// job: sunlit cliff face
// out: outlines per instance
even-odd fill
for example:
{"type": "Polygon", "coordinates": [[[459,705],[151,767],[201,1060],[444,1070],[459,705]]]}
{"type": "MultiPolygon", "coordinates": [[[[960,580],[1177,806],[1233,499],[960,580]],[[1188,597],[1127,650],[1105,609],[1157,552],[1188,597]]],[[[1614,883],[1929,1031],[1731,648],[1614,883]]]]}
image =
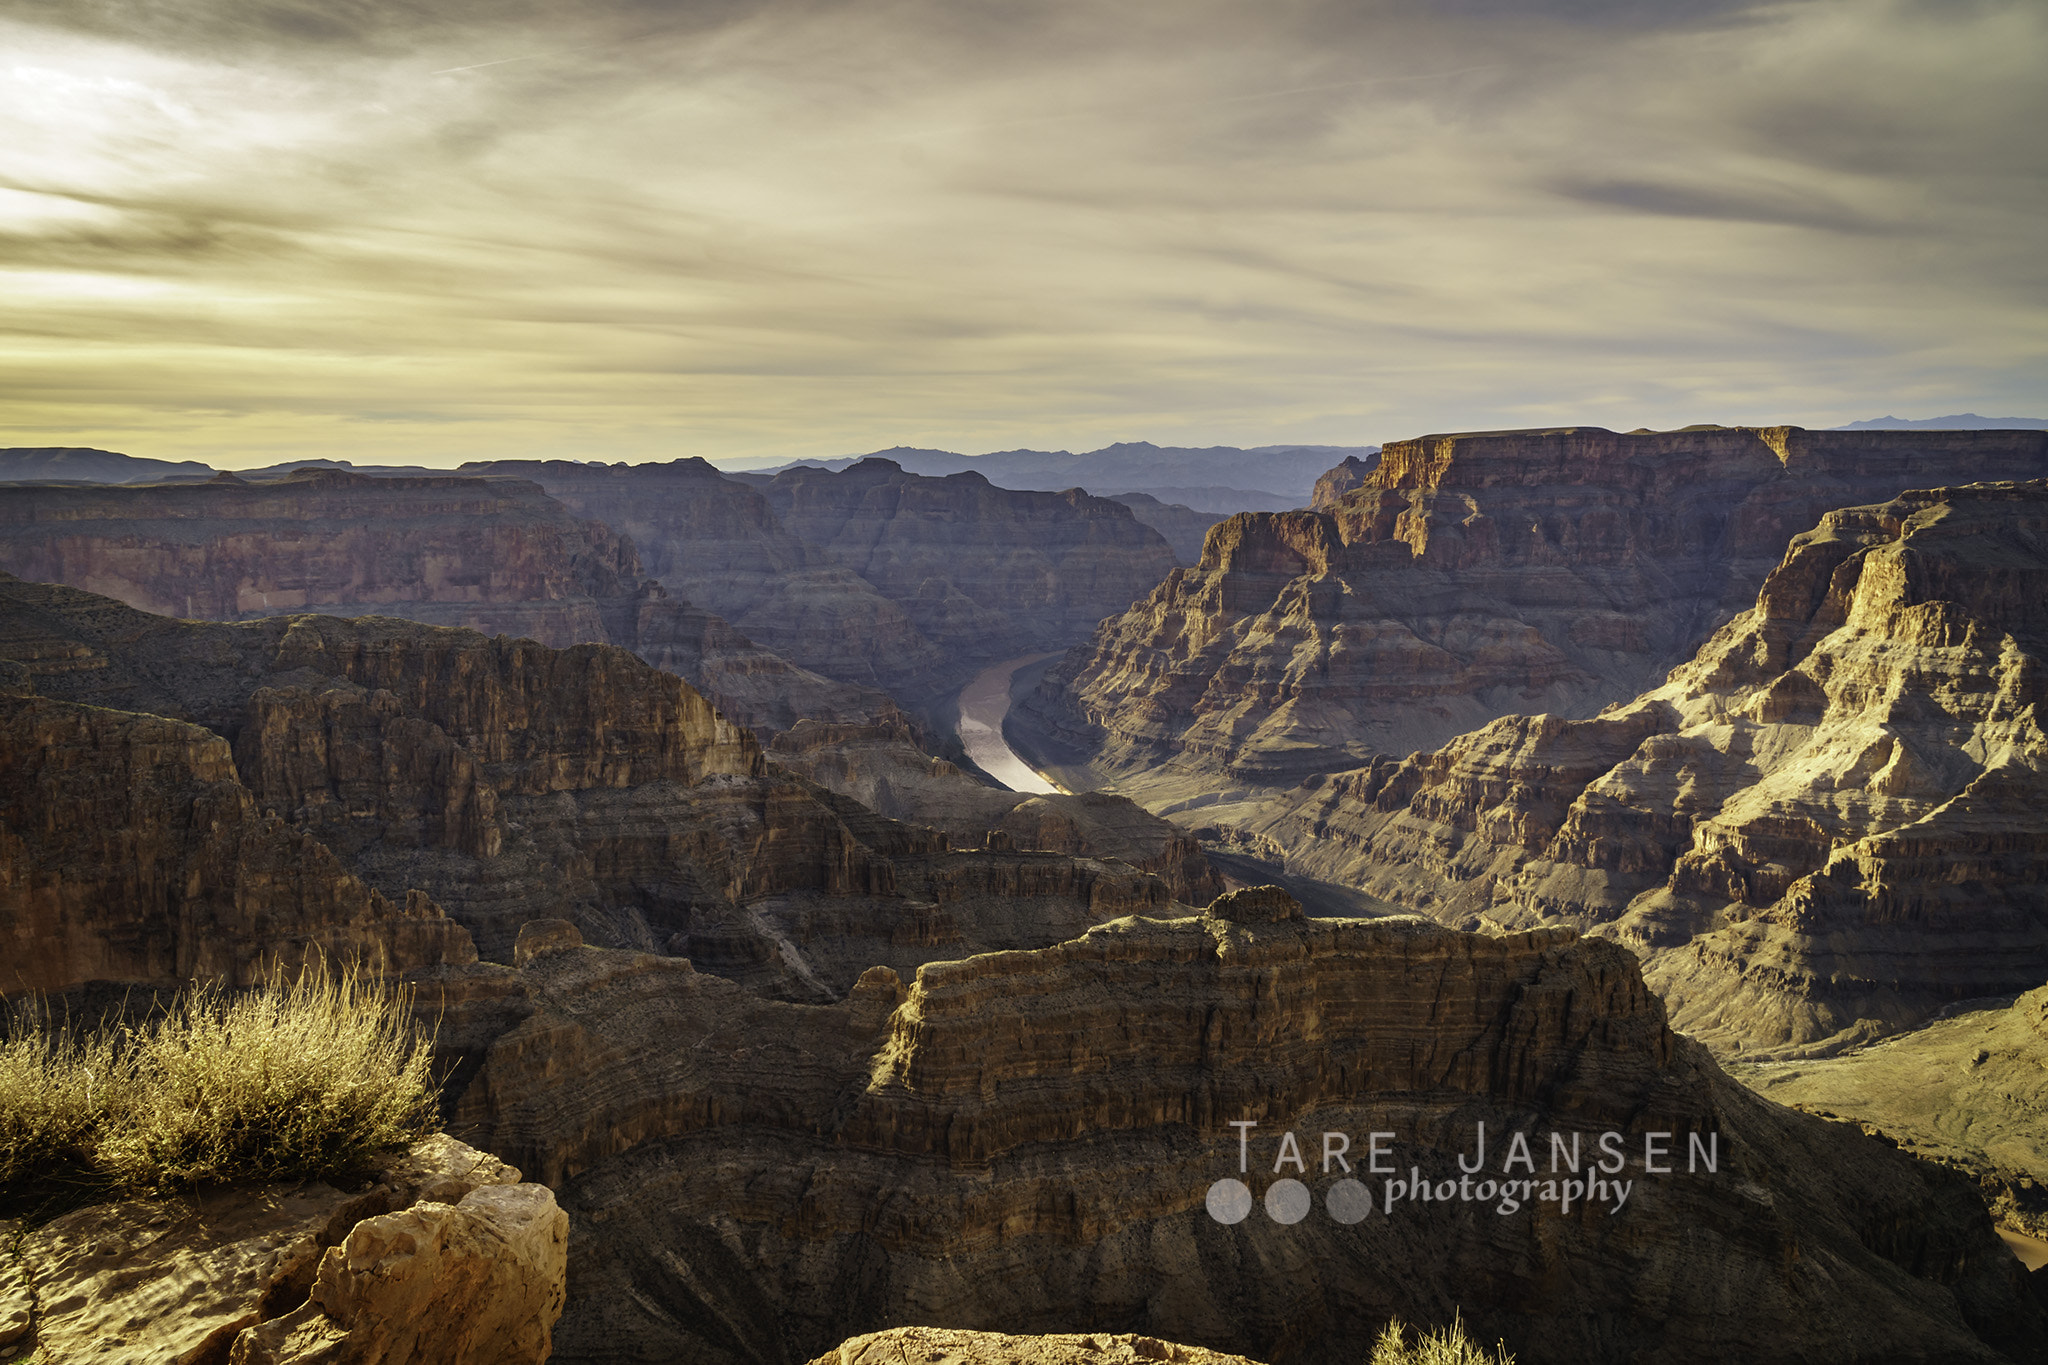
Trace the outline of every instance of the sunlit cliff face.
{"type": "Polygon", "coordinates": [[[1714,420],[1838,421],[1890,412],[2034,412],[2048,405],[2048,281],[2038,244],[2048,178],[2048,10],[2035,1],[1812,0],[1791,4],[1340,0],[1251,5],[1214,0],[904,0],[528,3],[0,0],[0,444],[88,444],[235,466],[306,455],[438,463],[505,454],[630,458],[828,454],[892,444],[1093,447],[1116,439],[1358,442],[1431,430],[1591,420],[1618,427],[1714,420]]]}

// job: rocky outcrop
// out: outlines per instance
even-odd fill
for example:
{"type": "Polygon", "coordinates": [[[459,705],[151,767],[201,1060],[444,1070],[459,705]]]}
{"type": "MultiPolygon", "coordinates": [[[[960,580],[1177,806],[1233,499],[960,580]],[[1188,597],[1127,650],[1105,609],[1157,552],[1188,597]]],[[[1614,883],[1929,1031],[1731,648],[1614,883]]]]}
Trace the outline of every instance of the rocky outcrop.
{"type": "Polygon", "coordinates": [[[476,960],[470,936],[421,890],[401,890],[392,898],[365,884],[328,847],[263,807],[238,775],[228,742],[200,725],[31,696],[0,696],[0,944],[0,993],[64,993],[97,981],[164,988],[202,978],[246,986],[320,959],[392,970],[476,960]]]}
{"type": "Polygon", "coordinates": [[[1377,454],[1366,459],[1348,454],[1343,461],[1320,476],[1314,485],[1310,505],[1312,510],[1323,511],[1333,508],[1345,495],[1362,486],[1379,461],[1377,454]]]}
{"type": "Polygon", "coordinates": [[[1795,428],[1746,428],[1629,435],[1582,429],[1428,437],[1389,444],[1365,482],[1322,510],[1235,517],[1212,530],[1199,566],[1177,572],[1054,669],[1013,720],[1013,738],[1056,769],[1080,759],[1093,774],[1174,800],[1223,782],[1288,786],[1306,776],[1435,747],[1501,716],[1526,711],[1581,718],[1651,687],[1753,599],[1793,536],[1834,507],[1878,501],[1933,483],[2048,476],[2048,434],[2027,432],[1810,432],[1795,428]]]}
{"type": "Polygon", "coordinates": [[[1584,722],[1550,715],[1507,717],[1441,748],[1318,781],[1258,830],[1288,849],[1291,869],[1346,882],[1454,922],[1596,926],[1648,956],[1647,972],[1683,1027],[1724,1047],[1832,1048],[1918,1023],[1945,1002],[2023,988],[2048,976],[2048,839],[2034,813],[2048,794],[2048,743],[2040,718],[2048,640],[2048,484],[2034,482],[1912,492],[1884,504],[1836,511],[1794,542],[1756,600],[1660,688],[1584,722]]]}
{"type": "Polygon", "coordinates": [[[831,725],[907,726],[918,744],[929,742],[925,730],[882,691],[829,679],[758,646],[721,618],[687,601],[672,599],[658,582],[649,581],[628,601],[608,604],[605,613],[609,641],[625,646],[645,660],[688,681],[726,717],[752,731],[763,742],[805,720],[831,725]]]}
{"type": "Polygon", "coordinates": [[[485,1154],[440,1135],[413,1146],[354,1193],[320,1183],[234,1187],[176,1200],[131,1201],[85,1208],[24,1233],[16,1263],[33,1306],[29,1334],[16,1343],[42,1359],[132,1365],[362,1365],[407,1360],[489,1365],[537,1365],[550,1357],[551,1330],[564,1305],[567,1219],[550,1192],[485,1154]]]}
{"type": "Polygon", "coordinates": [[[444,1030],[481,1048],[455,1117],[464,1136],[560,1179],[578,1274],[555,1340],[559,1363],[635,1356],[722,1362],[814,1359],[851,1337],[907,1321],[960,1323],[1009,1332],[1131,1332],[1267,1361],[1355,1363],[1389,1317],[1438,1323],[1460,1310],[1477,1337],[1506,1339],[1523,1361],[1942,1360],[2038,1359],[2047,1324],[1968,1182],[1863,1136],[1768,1104],[1724,1076],[1701,1046],[1673,1034],[1625,949],[1558,929],[1500,936],[1461,934],[1419,920],[1313,921],[1262,891],[1207,917],[1114,920],[1056,947],[927,964],[911,979],[878,967],[835,1005],[777,1003],[662,959],[583,947],[535,956],[525,968],[441,968],[444,1030]],[[1626,1180],[1589,1209],[1540,1190],[1546,1168],[1579,1140],[1595,1155],[1606,1131],[1617,1154],[1601,1179],[1626,1180]],[[1503,1213],[1493,1204],[1518,1132],[1533,1146],[1531,1199],[1503,1213]],[[1452,1196],[1481,1121],[1488,1126],[1486,1205],[1452,1196]],[[1323,1154],[1325,1132],[1344,1135],[1351,1179],[1323,1154]],[[1231,1180],[1248,1185],[1249,1217],[1229,1205],[1231,1180]],[[1430,1202],[1387,1195],[1428,1177],[1430,1202]]]}
{"type": "Polygon", "coordinates": [[[922,1327],[903,1327],[853,1338],[809,1365],[898,1365],[905,1360],[945,1361],[947,1365],[1139,1365],[1143,1362],[1165,1362],[1169,1365],[1257,1365],[1242,1358],[1138,1336],[1101,1334],[1022,1337],[993,1333],[922,1327]]]}
{"type": "MultiPolygon", "coordinates": [[[[759,745],[679,679],[608,645],[555,650],[532,642],[381,618],[281,617],[236,624],[171,621],[70,589],[0,578],[0,659],[15,665],[16,681],[90,716],[93,705],[156,713],[123,722],[167,726],[208,760],[293,848],[310,838],[330,856],[291,869],[311,885],[353,876],[393,905],[443,906],[488,959],[509,960],[522,924],[567,919],[591,942],[679,954],[769,992],[818,999],[841,993],[874,961],[910,966],[956,949],[1037,946],[1066,937],[1101,919],[1171,902],[1169,885],[1132,866],[1001,848],[954,854],[944,834],[894,822],[765,762],[759,745]]],[[[29,769],[19,798],[28,828],[55,849],[115,847],[124,830],[75,831],[55,806],[59,770],[29,769]]],[[[199,894],[181,881],[162,893],[170,853],[149,847],[153,860],[106,873],[105,891],[131,900],[148,892],[176,906],[199,894]]],[[[128,819],[124,793],[99,794],[110,820],[128,819]]],[[[64,851],[54,866],[76,865],[87,856],[64,851]]],[[[259,917],[247,933],[284,931],[259,917]]]]}
{"type": "Polygon", "coordinates": [[[932,479],[908,474],[889,460],[867,459],[840,473],[795,467],[751,487],[694,458],[661,465],[585,465],[562,462],[489,462],[464,469],[532,479],[581,515],[601,519],[634,539],[650,573],[774,652],[833,679],[879,687],[917,706],[957,688],[976,668],[998,660],[1069,644],[1146,592],[1173,564],[1171,547],[1121,505],[1080,493],[1018,492],[994,487],[978,473],[932,479]]]}
{"type": "Polygon", "coordinates": [[[771,761],[889,817],[943,831],[953,847],[1005,847],[1120,860],[1161,877],[1175,899],[1190,904],[1204,904],[1224,888],[1194,837],[1121,797],[1099,793],[1035,795],[986,786],[949,762],[926,755],[906,721],[890,725],[828,725],[806,720],[775,736],[767,749],[771,761]]]}

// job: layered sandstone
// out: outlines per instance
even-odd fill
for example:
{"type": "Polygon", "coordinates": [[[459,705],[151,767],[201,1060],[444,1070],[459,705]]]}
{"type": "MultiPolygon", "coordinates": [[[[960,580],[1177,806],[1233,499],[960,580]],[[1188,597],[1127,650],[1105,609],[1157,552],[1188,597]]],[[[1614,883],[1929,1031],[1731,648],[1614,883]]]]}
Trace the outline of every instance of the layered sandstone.
{"type": "Polygon", "coordinates": [[[0,488],[0,568],[29,580],[61,582],[169,616],[232,620],[325,608],[344,614],[378,612],[527,636],[558,645],[603,638],[596,601],[625,592],[639,577],[631,546],[607,527],[574,516],[531,483],[450,477],[377,477],[336,470],[308,470],[274,483],[250,484],[228,474],[206,482],[139,486],[62,487],[25,485],[0,488]]]}
{"type": "Polygon", "coordinates": [[[1290,868],[1343,881],[1454,922],[1596,926],[1647,955],[1648,973],[1682,1026],[1725,1047],[1837,1046],[1917,1023],[1946,1001],[2024,988],[2048,976],[2048,837],[2035,813],[2048,795],[2048,743],[2040,718],[2048,634],[2048,483],[2030,482],[1912,492],[1886,503],[1832,512],[1795,541],[1755,601],[1661,687],[1583,722],[1548,715],[1507,717],[1438,749],[1317,781],[1257,829],[1288,849],[1290,868]]]}
{"type": "Polygon", "coordinates": [[[1306,775],[1443,745],[1454,736],[1516,711],[1585,717],[1650,687],[1748,604],[1793,537],[1835,507],[1882,500],[1933,483],[2048,476],[2048,432],[1810,432],[1795,428],[1746,428],[1626,435],[1582,429],[1428,437],[1389,444],[1365,482],[1318,511],[1239,515],[1213,529],[1198,567],[1177,572],[1054,669],[1018,718],[1039,758],[1145,786],[1144,772],[1168,765],[1156,785],[1167,799],[1233,781],[1285,785],[1306,775]]]}
{"type": "Polygon", "coordinates": [[[361,881],[333,851],[262,806],[238,775],[227,740],[195,724],[18,694],[0,696],[0,943],[0,993],[62,993],[96,981],[162,988],[201,978],[245,986],[322,959],[392,970],[476,960],[470,936],[421,890],[402,890],[391,898],[361,881]]]}
{"type": "Polygon", "coordinates": [[[767,747],[771,761],[892,818],[941,830],[955,847],[1006,847],[1117,859],[1161,877],[1175,898],[1189,904],[1205,904],[1224,888],[1193,836],[1122,797],[1100,793],[1030,794],[987,786],[951,763],[925,754],[907,720],[885,725],[833,725],[806,720],[775,736],[767,747]]]}
{"type": "Polygon", "coordinates": [[[888,460],[866,459],[837,474],[801,467],[782,471],[761,491],[790,531],[900,604],[923,635],[945,652],[949,664],[982,664],[1045,650],[1085,636],[1104,617],[1120,612],[1151,589],[1174,565],[1171,547],[1122,504],[1073,489],[1054,493],[1000,489],[975,472],[934,479],[910,475],[888,460]]]}
{"type": "Polygon", "coordinates": [[[464,470],[535,480],[580,515],[601,519],[635,541],[649,573],[776,653],[834,679],[879,687],[920,706],[959,686],[974,669],[994,661],[1067,645],[1147,592],[1173,564],[1172,547],[1122,505],[1079,492],[1022,492],[994,487],[976,473],[933,479],[906,473],[891,461],[871,457],[839,473],[801,467],[751,482],[725,477],[701,459],[638,466],[541,462],[487,462],[464,470]]]}
{"type": "Polygon", "coordinates": [[[533,481],[577,514],[599,520],[633,540],[648,574],[776,654],[836,680],[912,694],[920,680],[945,662],[934,643],[922,634],[900,605],[855,573],[825,556],[784,527],[762,492],[725,476],[703,459],[691,458],[660,464],[631,465],[556,461],[496,461],[467,463],[464,472],[533,481]]]}
{"type": "Polygon", "coordinates": [[[248,484],[229,474],[209,482],[133,487],[21,486],[0,490],[0,567],[27,579],[60,582],[172,617],[237,620],[315,610],[338,615],[374,614],[522,636],[559,648],[584,642],[617,644],[688,680],[733,719],[765,736],[804,717],[840,722],[893,718],[897,709],[880,693],[827,679],[762,648],[702,605],[672,597],[658,581],[646,579],[632,542],[604,523],[573,513],[531,481],[503,477],[379,476],[309,467],[275,480],[248,484]]]}
{"type": "Polygon", "coordinates": [[[1967,1181],[1836,1125],[1776,1108],[1726,1078],[1699,1045],[1673,1034],[1626,950],[1561,929],[1500,936],[1464,935],[1421,921],[1314,921],[1269,891],[1220,903],[1204,918],[1116,920],[1057,947],[926,964],[912,979],[878,967],[836,1005],[777,1003],[660,958],[560,945],[513,968],[444,968],[423,986],[443,991],[445,1028],[482,1054],[455,1109],[462,1134],[562,1181],[577,1277],[555,1343],[561,1363],[634,1356],[724,1362],[815,1359],[856,1335],[911,1321],[1023,1333],[1133,1333],[1266,1361],[1356,1363],[1386,1320],[1466,1321],[1482,1339],[1505,1338],[1525,1363],[1595,1359],[1925,1361],[2039,1359],[2048,1322],[1967,1181]],[[1540,1172],[1551,1134],[1619,1134],[1632,1192],[1622,1207],[1485,1209],[1466,1202],[1401,1203],[1340,1223],[1322,1205],[1343,1172],[1317,1169],[1325,1130],[1352,1135],[1353,1174],[1381,1192],[1364,1159],[1370,1131],[1389,1132],[1394,1169],[1453,1183],[1483,1121],[1494,1165],[1513,1132],[1531,1133],[1540,1172]],[[1276,1222],[1257,1203],[1284,1173],[1282,1133],[1298,1133],[1312,1205],[1301,1222],[1276,1222]],[[1207,1192],[1224,1177],[1249,1182],[1255,1207],[1234,1225],[1210,1217],[1207,1192]],[[1646,1171],[1645,1134],[1672,1133],[1673,1172],[1646,1171]],[[1256,1122],[1244,1166],[1232,1120],[1256,1122]],[[1688,1172],[1692,1135],[1717,1156],[1688,1172]]]}
{"type": "MultiPolygon", "coordinates": [[[[1053,943],[1101,919],[1170,903],[1172,888],[1131,865],[1000,848],[954,853],[944,833],[895,822],[765,762],[759,744],[681,680],[620,649],[592,644],[559,651],[528,641],[382,618],[278,617],[237,624],[172,621],[70,589],[0,578],[0,660],[49,701],[8,699],[7,706],[147,711],[122,723],[158,727],[194,746],[285,847],[325,850],[288,869],[310,888],[364,884],[369,916],[380,906],[444,907],[487,958],[507,960],[523,923],[567,919],[594,942],[679,954],[769,992],[816,999],[842,994],[869,963],[914,964],[953,952],[1053,943]]],[[[25,868],[73,869],[119,844],[136,795],[113,787],[83,759],[61,767],[27,765],[19,778],[25,868]],[[73,787],[109,816],[104,828],[80,831],[57,801],[73,787]]],[[[92,886],[115,898],[111,912],[148,919],[151,894],[176,907],[239,884],[163,840],[137,845],[132,867],[115,861],[92,886]]],[[[86,890],[48,876],[18,892],[25,936],[86,914],[86,890]]],[[[262,952],[294,922],[238,921],[222,910],[216,955],[262,952]]]]}
{"type": "Polygon", "coordinates": [[[551,1330],[565,1302],[567,1219],[549,1191],[485,1154],[438,1135],[399,1153],[361,1188],[349,1193],[322,1183],[233,1187],[178,1200],[141,1200],[93,1206],[10,1236],[7,1259],[18,1264],[22,1296],[32,1305],[23,1332],[9,1346],[48,1360],[149,1365],[218,1362],[240,1365],[365,1365],[396,1360],[430,1360],[457,1365],[538,1365],[550,1357],[551,1330]]]}

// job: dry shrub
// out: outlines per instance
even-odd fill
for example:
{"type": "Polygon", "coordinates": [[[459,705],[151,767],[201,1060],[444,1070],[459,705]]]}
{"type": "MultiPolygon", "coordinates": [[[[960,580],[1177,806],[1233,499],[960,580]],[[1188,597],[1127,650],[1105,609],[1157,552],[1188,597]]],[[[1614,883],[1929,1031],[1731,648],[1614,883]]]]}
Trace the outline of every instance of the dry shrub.
{"type": "Polygon", "coordinates": [[[52,1020],[39,1001],[16,1010],[13,1029],[0,1044],[0,1192],[33,1185],[88,1186],[97,1183],[96,1152],[109,1116],[125,1107],[125,1076],[111,1034],[102,1030],[84,1035],[52,1020]]]}
{"type": "Polygon", "coordinates": [[[1503,1342],[1496,1342],[1496,1353],[1490,1353],[1473,1342],[1466,1333],[1459,1314],[1452,1324],[1435,1332],[1418,1332],[1414,1346],[1407,1344],[1407,1329],[1398,1318],[1390,1321],[1373,1348],[1368,1365],[1514,1365],[1514,1358],[1503,1342]]]}
{"type": "Polygon", "coordinates": [[[0,1045],[0,1192],[17,1200],[44,1187],[95,1183],[110,1192],[167,1192],[227,1181],[332,1177],[367,1168],[380,1151],[417,1139],[435,1127],[437,1098],[427,1046],[412,1025],[409,995],[348,971],[339,975],[317,966],[290,982],[234,994],[203,984],[135,1027],[81,1035],[36,1011],[18,1015],[13,1037],[0,1045]]]}

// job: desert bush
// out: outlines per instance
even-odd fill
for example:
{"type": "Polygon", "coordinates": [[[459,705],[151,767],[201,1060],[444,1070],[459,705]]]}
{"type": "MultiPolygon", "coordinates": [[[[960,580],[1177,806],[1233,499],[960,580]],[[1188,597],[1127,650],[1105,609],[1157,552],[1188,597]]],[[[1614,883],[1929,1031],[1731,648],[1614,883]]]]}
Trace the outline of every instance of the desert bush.
{"type": "Polygon", "coordinates": [[[1407,1343],[1407,1329],[1398,1318],[1391,1320],[1375,1344],[1367,1365],[1514,1365],[1514,1358],[1503,1342],[1497,1342],[1495,1352],[1491,1354],[1468,1338],[1459,1315],[1451,1325],[1434,1332],[1417,1332],[1414,1346],[1407,1343]]]}
{"type": "Polygon", "coordinates": [[[137,1025],[83,1034],[28,1011],[0,1049],[0,1190],[17,1200],[35,1187],[96,1183],[109,1192],[168,1192],[235,1180],[331,1177],[367,1167],[377,1153],[431,1132],[438,1112],[428,1048],[412,1026],[409,996],[349,971],[338,975],[316,966],[292,981],[234,994],[206,984],[182,994],[137,1025]]]}
{"type": "Polygon", "coordinates": [[[85,1034],[52,1020],[40,1002],[31,1002],[16,1010],[7,1036],[0,1040],[0,1192],[32,1184],[91,1185],[97,1181],[95,1153],[109,1114],[123,1108],[125,1077],[110,1033],[101,1030],[85,1034]]]}

